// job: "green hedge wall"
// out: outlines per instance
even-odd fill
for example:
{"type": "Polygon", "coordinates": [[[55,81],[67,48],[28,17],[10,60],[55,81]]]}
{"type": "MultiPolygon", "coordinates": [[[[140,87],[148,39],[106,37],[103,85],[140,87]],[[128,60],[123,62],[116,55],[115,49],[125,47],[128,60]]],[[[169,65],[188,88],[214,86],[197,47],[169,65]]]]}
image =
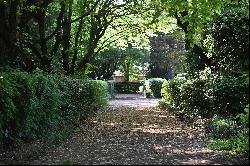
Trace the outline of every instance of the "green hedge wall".
{"type": "Polygon", "coordinates": [[[139,91],[139,87],[143,85],[143,83],[141,82],[115,82],[114,87],[115,87],[115,91],[118,93],[137,93],[139,91]]]}
{"type": "Polygon", "coordinates": [[[152,78],[148,80],[149,82],[149,87],[151,90],[152,96],[155,98],[159,98],[163,97],[161,95],[161,91],[162,85],[165,80],[166,79],[158,78],[152,78]]]}
{"type": "Polygon", "coordinates": [[[5,73],[0,73],[0,143],[6,144],[21,141],[27,141],[39,138],[46,138],[46,140],[58,142],[66,137],[74,127],[78,125],[82,119],[86,118],[90,114],[106,105],[107,101],[106,89],[107,83],[103,81],[93,81],[73,79],[71,78],[59,76],[45,75],[40,73],[30,74],[23,72],[7,72],[5,73]]]}
{"type": "Polygon", "coordinates": [[[166,81],[163,83],[161,92],[165,103],[172,105],[180,109],[180,111],[187,115],[194,116],[200,115],[200,116],[209,118],[216,114],[224,117],[233,116],[243,112],[245,107],[248,102],[248,93],[247,89],[249,85],[247,85],[245,81],[240,78],[226,77],[212,80],[194,79],[175,79],[170,81],[166,81]]]}

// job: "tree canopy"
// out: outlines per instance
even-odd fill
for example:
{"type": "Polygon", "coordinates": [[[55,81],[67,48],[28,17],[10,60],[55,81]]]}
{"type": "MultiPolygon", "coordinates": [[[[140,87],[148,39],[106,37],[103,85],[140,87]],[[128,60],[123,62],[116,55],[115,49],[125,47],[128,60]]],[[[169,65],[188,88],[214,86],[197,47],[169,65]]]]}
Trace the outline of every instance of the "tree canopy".
{"type": "MultiPolygon", "coordinates": [[[[0,45],[2,49],[0,51],[0,67],[4,70],[9,67],[31,72],[38,68],[46,72],[53,73],[57,72],[69,75],[84,73],[88,71],[89,67],[99,53],[101,51],[111,47],[115,47],[125,49],[128,42],[133,41],[139,49],[144,49],[151,50],[149,38],[155,32],[173,32],[178,29],[182,31],[180,34],[184,36],[185,48],[188,52],[192,60],[196,58],[201,70],[206,66],[215,66],[215,59],[208,56],[208,50],[204,45],[205,36],[212,24],[220,24],[217,17],[226,10],[236,14],[239,12],[234,9],[230,9],[225,6],[229,5],[242,6],[238,11],[244,15],[242,22],[247,23],[249,17],[246,9],[249,5],[248,1],[226,0],[214,0],[212,1],[202,0],[118,0],[37,0],[33,1],[29,0],[0,0],[0,45]]],[[[224,14],[228,21],[234,16],[224,14]]],[[[211,36],[216,39],[219,32],[211,36]]],[[[219,46],[215,42],[215,48],[219,46]]],[[[240,23],[238,25],[247,26],[240,23]]],[[[220,55],[226,53],[219,53],[220,55]]]]}

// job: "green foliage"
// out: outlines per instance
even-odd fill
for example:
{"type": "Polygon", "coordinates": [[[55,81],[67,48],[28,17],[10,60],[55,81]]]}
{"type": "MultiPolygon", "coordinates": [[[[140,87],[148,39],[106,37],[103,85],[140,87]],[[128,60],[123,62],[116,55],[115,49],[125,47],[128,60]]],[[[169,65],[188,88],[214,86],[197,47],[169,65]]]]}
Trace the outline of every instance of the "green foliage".
{"type": "Polygon", "coordinates": [[[248,86],[243,79],[229,76],[224,76],[226,77],[219,78],[209,82],[210,86],[209,84],[212,93],[213,99],[213,105],[214,111],[221,115],[226,116],[232,115],[236,116],[237,114],[242,113],[245,107],[248,102],[247,90],[247,86],[248,86]]]}
{"type": "Polygon", "coordinates": [[[162,87],[161,94],[162,92],[163,99],[165,102],[177,108],[182,112],[190,116],[197,115],[199,110],[199,108],[202,104],[204,102],[202,97],[204,93],[201,93],[204,82],[203,82],[199,80],[188,80],[181,78],[175,78],[177,79],[165,81],[162,87]]]}
{"type": "Polygon", "coordinates": [[[209,99],[206,95],[206,81],[199,79],[195,79],[193,80],[189,80],[181,86],[181,102],[180,108],[185,112],[186,112],[191,115],[199,115],[203,117],[210,117],[212,112],[210,110],[211,104],[209,99]]]}
{"type": "Polygon", "coordinates": [[[198,114],[202,117],[209,118],[213,117],[207,125],[206,130],[209,136],[213,137],[214,141],[207,145],[211,148],[228,150],[234,153],[249,153],[249,106],[247,105],[248,97],[247,92],[248,94],[247,88],[249,84],[246,80],[240,77],[238,78],[226,76],[214,79],[204,73],[196,78],[191,79],[179,78],[172,80],[164,81],[161,92],[163,97],[163,101],[168,105],[172,105],[176,108],[175,113],[180,113],[182,117],[189,118],[197,117],[198,114]]]}
{"type": "Polygon", "coordinates": [[[152,93],[152,96],[156,98],[161,98],[161,93],[162,85],[165,79],[159,78],[152,78],[150,79],[149,80],[149,87],[152,93]]]}
{"type": "Polygon", "coordinates": [[[139,87],[143,84],[140,82],[115,82],[115,91],[118,93],[136,93],[139,91],[139,87]]]}
{"type": "Polygon", "coordinates": [[[227,150],[233,153],[240,153],[249,154],[249,125],[248,127],[249,121],[249,105],[243,110],[246,112],[237,115],[237,117],[241,117],[239,120],[239,124],[233,123],[233,128],[231,123],[234,121],[231,119],[226,119],[218,118],[214,119],[212,125],[216,125],[216,129],[221,128],[221,132],[217,133],[212,130],[213,135],[212,136],[216,139],[209,143],[207,146],[214,149],[220,149],[227,150]],[[227,134],[231,134],[226,137],[219,137],[217,136],[222,134],[220,133],[225,131],[224,125],[228,126],[225,128],[230,129],[234,128],[233,133],[232,130],[227,134]]]}
{"type": "Polygon", "coordinates": [[[102,79],[109,80],[112,76],[114,71],[118,69],[118,68],[121,64],[121,57],[124,51],[121,49],[115,47],[111,47],[109,48],[104,50],[98,53],[92,63],[93,63],[94,68],[92,70],[90,74],[89,72],[89,77],[93,78],[94,79],[102,79]]]}
{"type": "Polygon", "coordinates": [[[172,80],[167,80],[163,82],[162,88],[161,91],[163,100],[168,104],[175,106],[180,105],[180,103],[181,99],[179,93],[180,95],[180,89],[181,91],[180,87],[182,84],[186,82],[186,80],[184,79],[178,79],[180,78],[172,80]]]}
{"type": "MultiPolygon", "coordinates": [[[[18,138],[27,137],[28,134],[30,138],[36,137],[33,135],[44,135],[46,129],[51,127],[50,121],[52,116],[55,120],[58,117],[54,117],[56,109],[60,104],[59,99],[60,98],[59,93],[52,82],[49,82],[47,78],[41,75],[36,75],[32,78],[26,73],[21,73],[15,72],[13,73],[3,73],[2,75],[3,79],[7,80],[9,84],[13,86],[14,93],[10,96],[1,96],[3,103],[1,118],[1,139],[13,139],[18,138]],[[4,105],[8,104],[8,101],[11,101],[12,108],[6,108],[4,105]],[[3,132],[5,133],[3,136],[3,132]]],[[[8,88],[3,87],[2,91],[8,90],[8,88]]]]}
{"type": "Polygon", "coordinates": [[[242,113],[246,105],[248,100],[247,91],[247,85],[244,80],[240,78],[228,77],[223,77],[216,79],[210,79],[205,76],[206,75],[202,75],[196,78],[190,79],[176,79],[164,82],[161,91],[164,101],[169,104],[180,109],[182,112],[191,116],[195,115],[199,115],[203,117],[213,117],[214,114],[220,115],[225,117],[231,115],[235,116],[239,113],[242,113]]]}
{"type": "Polygon", "coordinates": [[[202,61],[199,56],[195,55],[192,51],[188,51],[186,54],[185,64],[186,62],[187,66],[186,64],[187,68],[186,66],[187,69],[187,72],[192,75],[195,75],[196,72],[199,71],[203,70],[205,68],[205,64],[202,61]]]}
{"type": "Polygon", "coordinates": [[[97,54],[94,61],[92,62],[94,66],[91,73],[89,73],[89,76],[94,79],[98,79],[107,80],[111,79],[112,76],[116,69],[117,70],[121,70],[125,75],[127,80],[126,81],[132,80],[134,75],[135,79],[142,71],[145,66],[144,64],[147,60],[149,56],[149,52],[144,48],[140,48],[140,49],[130,44],[130,48],[109,47],[109,48],[104,50],[97,54]]]}
{"type": "Polygon", "coordinates": [[[207,147],[215,149],[220,149],[229,150],[231,145],[231,141],[229,140],[224,140],[218,139],[218,140],[211,142],[207,145],[207,147]]]}
{"type": "Polygon", "coordinates": [[[61,165],[74,165],[74,162],[72,160],[68,159],[66,160],[62,160],[60,164],[61,165]]]}
{"type": "MultiPolygon", "coordinates": [[[[222,12],[223,7],[227,4],[233,3],[238,4],[238,1],[220,0],[206,1],[208,0],[190,1],[186,1],[166,0],[162,0],[164,7],[168,14],[167,15],[175,18],[177,13],[181,20],[181,21],[186,23],[188,25],[187,30],[186,37],[193,43],[197,43],[199,40],[200,42],[201,34],[212,21],[222,12]],[[206,10],[209,8],[211,10],[206,10]]],[[[243,1],[243,3],[248,3],[247,1],[243,1]]]]}
{"type": "Polygon", "coordinates": [[[139,49],[135,47],[132,46],[132,43],[128,43],[128,47],[124,50],[121,56],[121,64],[120,68],[123,73],[124,73],[125,79],[127,82],[131,79],[133,75],[137,75],[141,73],[139,72],[144,72],[146,71],[141,71],[136,67],[140,67],[142,69],[146,68],[145,67],[145,62],[148,60],[149,56],[149,52],[145,49],[139,49]]]}
{"type": "Polygon", "coordinates": [[[211,136],[214,138],[219,139],[227,139],[233,136],[236,136],[237,132],[237,130],[240,128],[237,125],[236,121],[231,118],[224,119],[224,118],[218,116],[214,116],[208,124],[207,129],[206,127],[206,132],[211,136]]]}
{"type": "Polygon", "coordinates": [[[239,122],[245,127],[249,127],[249,103],[244,110],[244,113],[241,113],[236,116],[236,118],[239,118],[239,122]]]}
{"type": "MultiPolygon", "coordinates": [[[[219,12],[213,14],[213,11],[208,13],[204,11],[198,14],[204,15],[203,14],[213,15],[213,20],[209,15],[210,20],[207,25],[202,28],[197,36],[193,36],[194,32],[191,32],[196,29],[190,27],[190,22],[189,17],[186,16],[188,27],[192,28],[186,33],[192,33],[189,35],[186,34],[186,38],[190,36],[201,38],[195,43],[200,47],[200,51],[197,49],[189,49],[188,51],[186,60],[187,64],[187,69],[189,73],[194,75],[194,73],[205,68],[207,66],[213,67],[213,70],[223,75],[229,75],[236,76],[241,75],[242,72],[249,70],[249,59],[248,55],[249,49],[249,2],[245,1],[231,2],[223,1],[225,2],[219,4],[219,6],[213,6],[213,4],[219,3],[217,2],[212,2],[212,8],[216,7],[219,12]]],[[[199,1],[204,4],[199,4],[202,9],[206,3],[210,6],[209,2],[205,2],[199,1]]],[[[191,18],[191,21],[194,21],[199,24],[199,19],[195,19],[191,18]]],[[[187,11],[192,9],[187,8],[187,11]]],[[[191,17],[196,17],[195,14],[191,17]]]]}
{"type": "Polygon", "coordinates": [[[240,154],[238,153],[248,154],[249,152],[249,137],[242,133],[238,133],[236,136],[232,137],[229,139],[217,139],[211,142],[206,146],[213,149],[223,150],[226,150],[232,153],[240,154]]]}
{"type": "Polygon", "coordinates": [[[39,73],[30,74],[22,72],[7,72],[5,73],[1,73],[0,96],[0,108],[1,112],[0,117],[0,140],[4,143],[20,141],[27,141],[38,138],[43,138],[49,141],[59,142],[66,137],[73,128],[80,123],[80,121],[106,104],[106,93],[105,89],[106,83],[101,81],[92,81],[72,79],[70,78],[58,76],[46,75],[39,73]]]}
{"type": "Polygon", "coordinates": [[[213,44],[213,51],[212,58],[215,64],[215,68],[225,75],[233,75],[237,76],[244,71],[249,71],[249,55],[248,57],[249,51],[249,2],[247,3],[243,1],[237,4],[225,5],[221,15],[217,17],[213,24],[210,26],[213,26],[210,33],[213,39],[214,39],[213,44]]]}
{"type": "Polygon", "coordinates": [[[165,101],[165,103],[171,105],[173,103],[172,99],[172,95],[171,91],[172,89],[172,85],[170,88],[170,81],[166,80],[165,80],[162,85],[161,94],[163,101],[165,101]]]}
{"type": "MultiPolygon", "coordinates": [[[[175,35],[171,33],[156,32],[154,34],[158,36],[153,36],[149,38],[150,42],[151,50],[149,62],[149,70],[148,77],[151,78],[161,78],[172,79],[172,75],[176,74],[178,72],[184,72],[185,65],[184,61],[185,57],[183,56],[184,52],[184,42],[182,38],[181,37],[177,38],[177,34],[175,35]]],[[[179,33],[177,30],[175,33],[179,33]]]]}

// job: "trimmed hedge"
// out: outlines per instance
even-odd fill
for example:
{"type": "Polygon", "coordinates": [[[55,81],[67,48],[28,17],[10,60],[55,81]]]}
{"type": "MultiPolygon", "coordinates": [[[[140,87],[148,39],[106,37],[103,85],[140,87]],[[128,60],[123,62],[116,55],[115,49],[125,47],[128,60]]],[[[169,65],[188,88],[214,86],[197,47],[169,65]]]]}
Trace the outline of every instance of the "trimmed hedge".
{"type": "Polygon", "coordinates": [[[160,98],[162,97],[161,94],[162,85],[165,80],[166,79],[158,78],[152,78],[150,79],[149,80],[149,87],[151,91],[153,97],[156,98],[160,98]]]}
{"type": "Polygon", "coordinates": [[[26,141],[41,138],[54,142],[58,142],[67,137],[71,130],[79,124],[81,120],[87,118],[87,116],[103,106],[107,103],[106,89],[107,83],[103,81],[92,81],[75,79],[59,76],[45,75],[40,73],[30,74],[23,72],[0,73],[0,142],[5,144],[10,143],[15,143],[19,141],[26,141]]]}
{"type": "Polygon", "coordinates": [[[248,98],[249,90],[248,92],[249,81],[247,84],[244,79],[227,76],[219,79],[216,79],[213,84],[210,80],[209,85],[212,88],[209,88],[214,90],[210,93],[213,95],[213,103],[214,103],[213,107],[216,112],[218,112],[219,115],[226,116],[232,115],[235,116],[240,113],[242,113],[249,101],[248,98]]]}
{"type": "Polygon", "coordinates": [[[137,93],[139,91],[139,87],[143,85],[143,83],[141,82],[115,82],[115,91],[118,93],[137,93]]]}
{"type": "Polygon", "coordinates": [[[223,78],[211,80],[207,79],[189,79],[191,80],[183,79],[175,79],[170,81],[166,81],[163,83],[161,92],[164,100],[167,104],[172,105],[177,108],[182,112],[190,116],[195,116],[199,115],[206,118],[210,118],[216,114],[225,117],[232,115],[234,116],[240,113],[242,113],[245,107],[248,102],[247,90],[248,86],[245,81],[240,78],[226,77],[221,77],[223,78]]]}

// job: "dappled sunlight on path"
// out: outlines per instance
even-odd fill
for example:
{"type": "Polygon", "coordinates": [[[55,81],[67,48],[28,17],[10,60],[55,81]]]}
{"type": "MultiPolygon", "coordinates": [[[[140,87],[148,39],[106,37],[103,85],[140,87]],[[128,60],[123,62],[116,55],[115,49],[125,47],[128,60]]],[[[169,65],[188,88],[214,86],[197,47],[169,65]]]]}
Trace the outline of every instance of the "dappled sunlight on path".
{"type": "Polygon", "coordinates": [[[98,112],[94,117],[88,119],[88,125],[81,125],[70,138],[61,146],[56,149],[52,150],[45,155],[32,162],[32,164],[60,164],[61,161],[66,160],[70,160],[77,164],[125,164],[134,165],[161,164],[232,164],[233,160],[223,152],[206,149],[204,146],[207,140],[206,139],[202,128],[195,128],[188,126],[179,120],[173,115],[167,111],[162,110],[152,107],[145,106],[127,107],[123,105],[122,107],[116,107],[109,106],[106,110],[98,112]]]}
{"type": "Polygon", "coordinates": [[[82,125],[75,130],[71,137],[59,146],[50,147],[45,150],[41,149],[41,153],[34,154],[28,147],[24,146],[16,156],[22,156],[14,159],[12,154],[5,154],[0,157],[4,156],[9,159],[9,163],[40,165],[62,164],[63,161],[69,161],[74,164],[89,165],[111,164],[112,165],[150,165],[152,164],[157,165],[161,164],[168,165],[174,165],[215,164],[219,165],[230,164],[240,164],[237,158],[227,155],[222,151],[217,151],[208,149],[204,146],[208,141],[204,133],[202,124],[196,125],[189,125],[167,110],[163,110],[155,107],[159,99],[147,99],[143,98],[139,95],[117,95],[115,99],[109,102],[109,106],[105,109],[98,112],[93,116],[85,120],[82,125]],[[24,154],[25,150],[27,154],[24,154]]]}

